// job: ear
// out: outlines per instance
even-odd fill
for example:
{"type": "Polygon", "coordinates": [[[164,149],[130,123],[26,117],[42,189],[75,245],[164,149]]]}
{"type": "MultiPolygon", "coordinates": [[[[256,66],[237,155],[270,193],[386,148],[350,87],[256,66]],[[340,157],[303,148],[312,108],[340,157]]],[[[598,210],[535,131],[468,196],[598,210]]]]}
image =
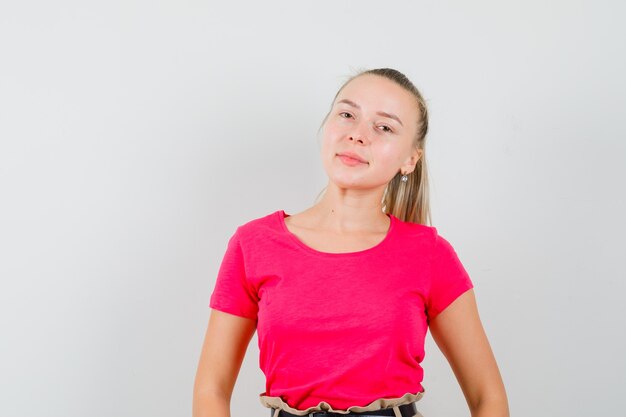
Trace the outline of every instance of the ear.
{"type": "Polygon", "coordinates": [[[401,172],[409,173],[413,172],[418,161],[422,158],[423,154],[423,150],[419,149],[413,148],[411,155],[409,157],[403,165],[402,164],[401,172]]]}

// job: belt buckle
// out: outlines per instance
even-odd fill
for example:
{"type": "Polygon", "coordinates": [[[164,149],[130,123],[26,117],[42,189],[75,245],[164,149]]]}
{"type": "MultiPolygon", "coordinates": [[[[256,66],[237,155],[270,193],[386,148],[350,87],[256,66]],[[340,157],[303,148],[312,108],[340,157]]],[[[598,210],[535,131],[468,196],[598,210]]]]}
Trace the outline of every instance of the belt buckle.
{"type": "Polygon", "coordinates": [[[313,411],[306,416],[309,417],[314,417],[327,416],[333,414],[327,411],[313,411]]]}

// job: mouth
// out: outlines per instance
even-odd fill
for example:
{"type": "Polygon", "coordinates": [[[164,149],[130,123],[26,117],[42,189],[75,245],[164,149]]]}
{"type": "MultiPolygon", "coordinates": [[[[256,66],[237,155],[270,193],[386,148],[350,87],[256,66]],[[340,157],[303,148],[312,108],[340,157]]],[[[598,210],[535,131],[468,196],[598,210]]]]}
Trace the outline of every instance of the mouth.
{"type": "Polygon", "coordinates": [[[368,164],[370,163],[366,161],[362,159],[362,158],[355,154],[349,153],[339,153],[336,155],[342,159],[342,160],[346,161],[364,163],[364,164],[368,164]]]}
{"type": "Polygon", "coordinates": [[[348,166],[352,166],[352,167],[356,166],[369,165],[369,163],[360,159],[358,159],[349,155],[341,154],[337,154],[338,158],[340,159],[342,163],[348,166]]]}

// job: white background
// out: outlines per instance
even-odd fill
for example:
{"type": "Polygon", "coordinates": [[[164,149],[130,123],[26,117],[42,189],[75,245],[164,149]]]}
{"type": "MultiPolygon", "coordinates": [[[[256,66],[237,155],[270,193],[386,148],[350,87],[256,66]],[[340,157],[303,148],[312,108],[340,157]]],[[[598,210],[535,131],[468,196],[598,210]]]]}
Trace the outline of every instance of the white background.
{"type": "MultiPolygon", "coordinates": [[[[431,116],[426,152],[431,174],[433,223],[452,243],[475,283],[480,313],[502,373],[514,416],[609,416],[624,413],[626,376],[624,235],[626,157],[625,6],[619,1],[324,1],[309,2],[99,1],[2,1],[0,17],[0,416],[191,416],[193,379],[209,314],[208,301],[227,240],[239,224],[282,208],[291,214],[309,207],[326,183],[315,135],[339,85],[358,68],[392,67],[405,73],[427,98],[431,116]]],[[[429,335],[424,364],[426,396],[417,403],[424,417],[470,416],[452,371],[429,335]]],[[[254,335],[233,395],[232,416],[268,416],[257,397],[265,388],[254,335]]]]}

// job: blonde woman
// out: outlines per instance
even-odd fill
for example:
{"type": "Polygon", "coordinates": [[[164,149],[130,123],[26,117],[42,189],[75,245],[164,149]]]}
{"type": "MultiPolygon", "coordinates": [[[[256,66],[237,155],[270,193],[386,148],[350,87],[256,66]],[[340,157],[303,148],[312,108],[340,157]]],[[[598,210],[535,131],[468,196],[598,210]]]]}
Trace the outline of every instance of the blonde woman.
{"type": "Polygon", "coordinates": [[[509,417],[508,402],[500,373],[479,317],[473,283],[451,244],[430,223],[425,142],[428,129],[428,113],[424,99],[416,87],[400,71],[384,68],[363,71],[350,78],[338,91],[321,126],[321,160],[329,179],[325,191],[312,207],[292,215],[279,210],[241,224],[230,237],[210,299],[211,314],[194,383],[193,417],[230,417],[230,399],[248,344],[256,330],[260,349],[259,364],[266,377],[265,391],[259,394],[260,403],[269,409],[269,417],[311,416],[324,417],[360,415],[406,417],[421,416],[416,403],[424,395],[423,376],[424,341],[428,329],[450,365],[465,396],[472,417],[509,417]]]}

